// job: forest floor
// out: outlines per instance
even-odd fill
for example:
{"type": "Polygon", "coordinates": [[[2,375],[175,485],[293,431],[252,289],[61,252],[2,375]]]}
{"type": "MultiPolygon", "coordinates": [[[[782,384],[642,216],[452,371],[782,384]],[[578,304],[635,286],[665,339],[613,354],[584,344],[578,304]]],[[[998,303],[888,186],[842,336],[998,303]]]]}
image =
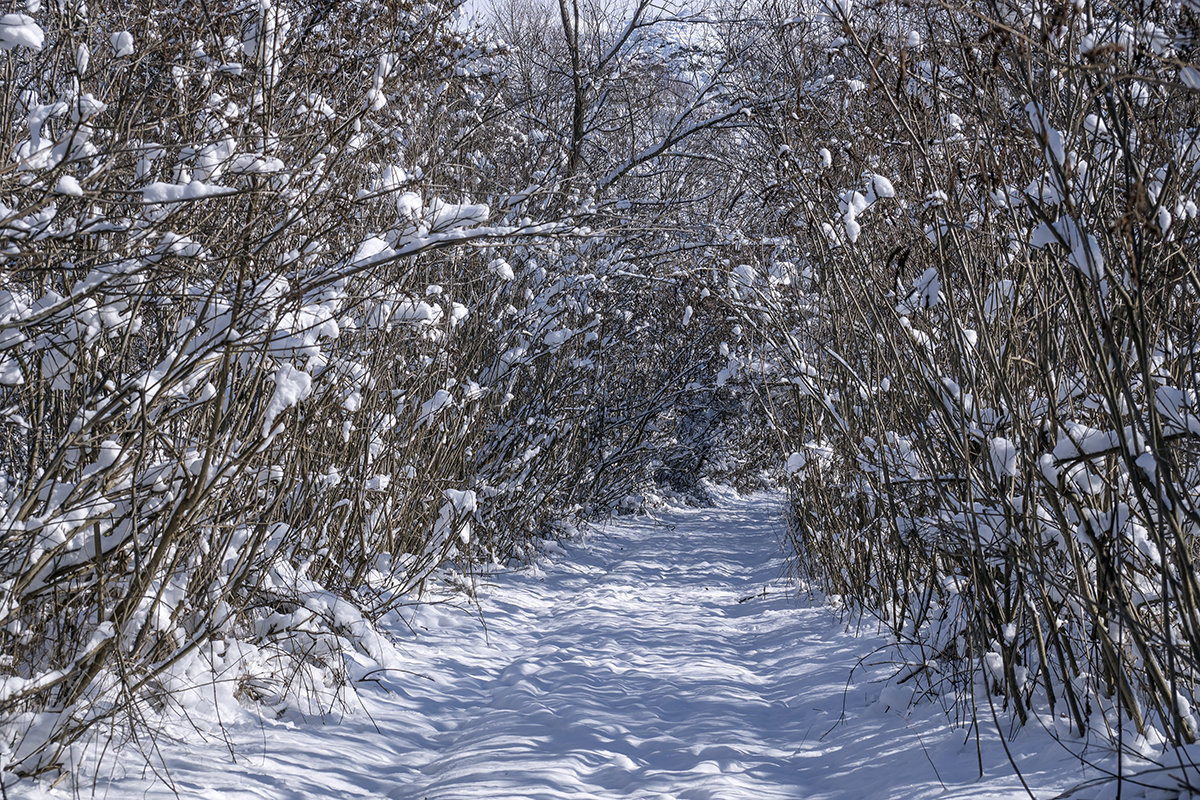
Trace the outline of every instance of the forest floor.
{"type": "MultiPolygon", "coordinates": [[[[819,598],[798,592],[780,553],[781,496],[723,496],[716,508],[668,508],[648,517],[624,518],[551,548],[535,567],[490,576],[469,608],[449,603],[416,607],[395,637],[409,672],[380,673],[357,685],[352,704],[335,716],[268,719],[247,710],[224,722],[223,736],[192,731],[158,745],[156,777],[135,752],[122,752],[102,781],[35,792],[31,796],[243,800],[308,798],[428,800],[540,799],[764,800],[810,798],[1028,798],[987,713],[976,728],[953,727],[936,701],[908,707],[912,690],[888,681],[896,671],[894,652],[870,624],[849,624],[819,598]]],[[[1099,776],[1035,723],[1018,733],[1008,747],[1034,796],[1048,799],[1099,776]]],[[[1071,745],[1101,766],[1113,762],[1102,746],[1075,740],[1071,745]]],[[[1110,786],[1071,792],[1071,798],[1113,796],[1110,786]]]]}

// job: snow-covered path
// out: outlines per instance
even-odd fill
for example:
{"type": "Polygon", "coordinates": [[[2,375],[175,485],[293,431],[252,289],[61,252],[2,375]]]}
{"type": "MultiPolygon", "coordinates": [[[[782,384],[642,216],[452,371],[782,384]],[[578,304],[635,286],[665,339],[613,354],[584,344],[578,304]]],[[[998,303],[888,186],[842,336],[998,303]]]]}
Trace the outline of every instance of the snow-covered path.
{"type": "MultiPolygon", "coordinates": [[[[779,647],[791,612],[785,599],[770,506],[759,502],[723,512],[677,512],[660,521],[615,525],[587,551],[562,560],[543,581],[495,600],[491,639],[504,655],[484,653],[479,667],[497,661],[487,680],[459,688],[474,712],[444,738],[444,753],[424,767],[421,797],[563,797],[569,788],[579,796],[603,798],[795,798],[799,784],[797,750],[814,718],[794,712],[794,675],[806,671],[823,683],[844,681],[845,675],[823,675],[807,668],[804,639],[779,647]]],[[[795,630],[800,638],[818,633],[795,630]]]]}
{"type": "MultiPolygon", "coordinates": [[[[790,592],[778,546],[778,497],[727,498],[719,509],[681,509],[616,523],[555,555],[538,569],[501,576],[479,592],[484,624],[454,608],[424,607],[411,622],[419,635],[406,633],[402,650],[412,674],[388,674],[378,685],[360,684],[361,707],[336,720],[238,721],[228,731],[234,758],[225,742],[166,746],[161,753],[179,796],[246,800],[296,798],[435,800],[602,798],[701,800],[897,797],[1026,797],[995,740],[985,729],[978,754],[975,738],[948,728],[939,710],[928,703],[906,716],[880,701],[879,678],[889,673],[870,656],[884,641],[872,633],[848,631],[827,608],[790,592]]],[[[1086,777],[1035,731],[1013,748],[1038,796],[1046,798],[1086,777]]],[[[110,797],[174,797],[170,790],[134,770],[98,789],[110,797]]]]}

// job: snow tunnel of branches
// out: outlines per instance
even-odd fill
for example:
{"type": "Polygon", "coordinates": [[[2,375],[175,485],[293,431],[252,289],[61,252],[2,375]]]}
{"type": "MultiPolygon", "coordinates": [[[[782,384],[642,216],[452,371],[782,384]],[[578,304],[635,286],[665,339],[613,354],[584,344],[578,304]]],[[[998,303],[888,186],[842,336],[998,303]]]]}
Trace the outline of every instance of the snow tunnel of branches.
{"type": "Polygon", "coordinates": [[[421,597],[432,575],[447,580],[530,558],[541,541],[667,496],[704,504],[709,486],[783,487],[790,497],[789,545],[795,572],[915,646],[911,677],[966,704],[979,680],[1019,719],[1043,710],[1066,715],[1080,733],[1100,723],[1177,747],[1195,742],[1200,623],[1197,536],[1200,531],[1200,199],[1200,8],[1193,1],[1013,0],[882,3],[526,1],[300,0],[23,0],[0,18],[0,769],[26,777],[59,772],[84,749],[152,723],[217,678],[240,702],[309,709],[344,677],[343,652],[375,653],[378,620],[421,597]]]}

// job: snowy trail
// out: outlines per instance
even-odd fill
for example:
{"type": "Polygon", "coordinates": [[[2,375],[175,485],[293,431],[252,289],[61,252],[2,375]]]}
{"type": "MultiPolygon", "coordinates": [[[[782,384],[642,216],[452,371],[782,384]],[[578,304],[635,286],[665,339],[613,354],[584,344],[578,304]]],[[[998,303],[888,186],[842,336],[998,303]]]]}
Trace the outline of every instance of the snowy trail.
{"type": "MultiPolygon", "coordinates": [[[[501,576],[479,593],[486,626],[453,608],[423,607],[412,622],[419,636],[405,632],[404,655],[413,672],[359,687],[362,707],[336,720],[237,721],[228,732],[236,759],[223,741],[165,746],[162,753],[179,796],[247,800],[331,797],[409,800],[612,798],[699,800],[896,797],[1024,797],[994,736],[983,734],[981,755],[962,731],[949,730],[938,708],[927,703],[906,716],[879,701],[883,665],[871,666],[869,656],[884,641],[874,634],[855,636],[828,609],[790,593],[777,541],[778,497],[727,498],[718,509],[681,509],[613,524],[537,569],[501,576]]],[[[1046,798],[1087,777],[1035,732],[1012,746],[1038,796],[1046,798]]],[[[133,769],[98,790],[110,797],[174,797],[170,790],[133,769]]]]}
{"type": "MultiPolygon", "coordinates": [[[[797,796],[793,751],[805,732],[788,702],[796,699],[775,675],[794,672],[804,658],[802,646],[782,651],[774,645],[781,608],[764,608],[760,593],[781,572],[764,505],[750,505],[718,517],[704,512],[617,528],[584,558],[565,561],[542,587],[504,599],[493,627],[494,644],[504,635],[505,665],[477,692],[478,708],[469,725],[448,737],[444,755],[424,767],[430,781],[419,797],[560,797],[569,785],[587,797],[786,798],[797,796]]],[[[781,584],[773,592],[782,601],[781,584]]]]}

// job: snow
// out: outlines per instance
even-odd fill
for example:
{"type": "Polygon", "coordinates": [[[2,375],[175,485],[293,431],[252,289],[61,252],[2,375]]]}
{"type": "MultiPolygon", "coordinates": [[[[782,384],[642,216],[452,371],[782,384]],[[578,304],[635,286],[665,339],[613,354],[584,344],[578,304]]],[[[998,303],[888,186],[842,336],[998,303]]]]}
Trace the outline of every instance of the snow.
{"type": "Polygon", "coordinates": [[[262,428],[262,434],[266,439],[273,435],[276,421],[283,412],[304,400],[312,393],[312,377],[307,373],[288,364],[279,366],[274,377],[275,389],[266,409],[264,422],[262,428]]]}
{"type": "Polygon", "coordinates": [[[0,358],[0,385],[13,386],[22,385],[25,381],[24,376],[19,363],[17,360],[8,356],[4,356],[0,358]]]}
{"type": "Polygon", "coordinates": [[[848,213],[844,221],[847,238],[852,243],[856,243],[861,231],[861,225],[848,213]]]}
{"type": "Polygon", "coordinates": [[[111,34],[110,41],[115,57],[121,57],[132,56],[134,52],[134,40],[132,34],[128,31],[122,31],[111,34]]]}
{"type": "Polygon", "coordinates": [[[515,279],[515,274],[510,264],[504,258],[496,258],[489,263],[488,268],[490,272],[505,281],[511,281],[515,279]]]}
{"type": "Polygon", "coordinates": [[[543,338],[543,344],[547,347],[550,352],[557,352],[570,338],[576,332],[568,328],[547,332],[543,338]]]}
{"type": "Polygon", "coordinates": [[[40,50],[44,42],[44,32],[31,16],[19,13],[11,13],[0,16],[0,50],[10,50],[18,46],[28,47],[35,50],[40,50]]]}
{"type": "Polygon", "coordinates": [[[1059,245],[1068,250],[1067,261],[1088,278],[1100,282],[1104,275],[1105,264],[1103,254],[1098,241],[1095,236],[1083,230],[1073,217],[1064,216],[1052,224],[1040,223],[1033,231],[1030,238],[1030,246],[1039,249],[1052,245],[1059,245]]]}
{"type": "Polygon", "coordinates": [[[940,276],[936,267],[931,267],[923,272],[921,276],[914,281],[912,289],[902,302],[897,305],[897,312],[901,314],[910,314],[918,310],[935,307],[942,299],[940,276]]]}
{"type": "Polygon", "coordinates": [[[886,176],[875,174],[871,176],[871,185],[875,195],[879,198],[894,198],[896,193],[892,183],[886,176]]]}
{"type": "Polygon", "coordinates": [[[449,391],[445,389],[438,389],[431,398],[420,406],[418,417],[418,422],[422,424],[431,424],[440,412],[452,405],[453,398],[449,391]]]}
{"type": "Polygon", "coordinates": [[[357,248],[350,262],[352,266],[367,266],[392,256],[394,252],[390,250],[385,240],[376,236],[371,236],[362,241],[357,248]]]}
{"type": "Polygon", "coordinates": [[[277,158],[255,154],[244,154],[233,157],[229,162],[226,171],[232,174],[273,174],[283,171],[285,166],[283,162],[277,158]]]}
{"type": "Polygon", "coordinates": [[[1043,106],[1035,102],[1028,102],[1025,108],[1031,127],[1042,143],[1045,152],[1053,163],[1063,166],[1067,162],[1065,147],[1061,133],[1047,124],[1047,112],[1043,106]]]}
{"type": "Polygon", "coordinates": [[[821,7],[827,15],[835,20],[842,20],[850,17],[852,10],[852,0],[822,0],[821,7]]]}
{"type": "MultiPolygon", "coordinates": [[[[477,590],[478,609],[458,609],[447,589],[436,589],[442,602],[411,607],[391,625],[394,647],[378,636],[348,667],[357,680],[351,700],[327,717],[257,715],[243,707],[223,708],[226,733],[196,710],[190,721],[211,732],[205,740],[182,728],[183,742],[160,737],[154,746],[179,797],[254,800],[304,798],[470,800],[491,798],[677,800],[788,800],[796,798],[1025,798],[989,720],[987,696],[981,694],[981,724],[977,730],[952,729],[936,702],[912,706],[915,684],[894,682],[887,642],[868,625],[846,624],[818,599],[795,591],[778,548],[781,496],[738,497],[721,493],[719,508],[668,509],[655,518],[625,519],[564,545],[547,544],[554,558],[522,571],[496,574],[477,590]]],[[[1048,797],[1092,777],[1034,722],[1008,745],[1037,797],[1048,797]]],[[[135,747],[128,747],[98,787],[100,796],[167,800],[177,795],[139,765],[135,747]]],[[[446,490],[447,505],[460,513],[474,509],[474,493],[446,490]]],[[[341,602],[338,619],[373,638],[357,611],[341,602]]],[[[62,785],[29,797],[67,798],[73,788],[62,785]]],[[[1105,766],[1103,751],[1088,756],[1105,766]]],[[[340,603],[333,595],[312,603],[340,603]]]]}
{"type": "Polygon", "coordinates": [[[234,189],[197,180],[192,180],[186,183],[153,182],[142,189],[143,201],[148,204],[168,204],[234,193],[234,189]]]}
{"type": "Polygon", "coordinates": [[[475,512],[477,505],[477,498],[476,493],[472,490],[458,490],[448,489],[443,492],[444,497],[448,500],[453,507],[455,512],[463,514],[475,512]]]}
{"type": "Polygon", "coordinates": [[[61,175],[57,181],[54,188],[54,193],[70,196],[83,196],[84,192],[78,181],[75,177],[68,175],[61,175]]]}
{"type": "Polygon", "coordinates": [[[257,59],[265,67],[270,84],[274,85],[279,80],[282,64],[282,56],[290,44],[289,35],[292,25],[290,16],[285,9],[274,5],[270,0],[258,0],[256,19],[252,22],[242,43],[243,51],[246,56],[257,59]]]}
{"type": "Polygon", "coordinates": [[[414,192],[409,191],[401,194],[396,198],[397,211],[402,218],[410,219],[416,219],[420,214],[423,207],[423,201],[420,195],[414,192]]]}
{"type": "MultiPolygon", "coordinates": [[[[412,178],[405,169],[397,165],[385,165],[381,170],[376,185],[376,190],[380,192],[392,192],[397,191],[403,186],[412,180],[412,178]]],[[[419,195],[415,195],[419,199],[419,195]]]]}
{"type": "Polygon", "coordinates": [[[1018,475],[1017,456],[1017,449],[1012,441],[1004,437],[994,437],[988,441],[989,456],[994,474],[999,477],[1014,477],[1018,475]]]}
{"type": "Polygon", "coordinates": [[[439,198],[434,198],[430,203],[428,209],[430,230],[443,230],[451,228],[482,224],[486,222],[490,213],[490,207],[485,204],[457,204],[444,201],[439,198]]]}

